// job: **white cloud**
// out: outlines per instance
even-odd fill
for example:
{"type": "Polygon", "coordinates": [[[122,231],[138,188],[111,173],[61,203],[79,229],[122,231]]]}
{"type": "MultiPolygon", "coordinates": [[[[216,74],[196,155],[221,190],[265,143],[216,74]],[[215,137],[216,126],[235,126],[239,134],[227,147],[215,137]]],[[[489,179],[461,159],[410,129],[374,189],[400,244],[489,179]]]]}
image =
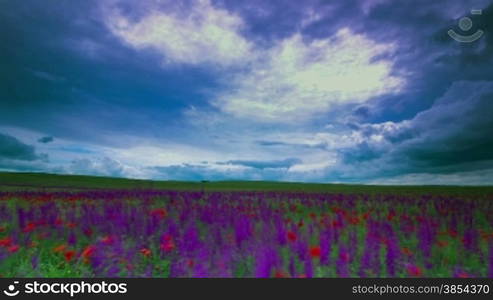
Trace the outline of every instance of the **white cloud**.
{"type": "Polygon", "coordinates": [[[242,19],[226,10],[213,7],[209,0],[198,0],[191,6],[191,10],[188,15],[182,15],[177,13],[154,10],[139,21],[133,22],[124,16],[116,9],[112,10],[107,22],[109,29],[126,43],[137,49],[153,49],[164,55],[164,62],[193,64],[210,63],[226,66],[239,63],[249,55],[251,44],[241,36],[240,32],[244,25],[242,19]]]}
{"type": "Polygon", "coordinates": [[[303,122],[321,113],[327,112],[333,105],[343,103],[362,103],[373,97],[398,91],[404,84],[403,79],[391,75],[392,62],[384,59],[373,61],[377,57],[393,50],[393,45],[378,44],[361,35],[354,34],[348,29],[341,29],[336,35],[330,38],[305,42],[299,33],[279,42],[275,47],[257,54],[258,59],[252,64],[251,70],[234,77],[231,90],[218,95],[213,104],[224,112],[239,117],[261,121],[286,123],[296,121],[303,122]]]}
{"type": "MultiPolygon", "coordinates": [[[[404,83],[404,79],[391,75],[392,63],[389,59],[374,59],[379,56],[390,53],[395,49],[394,45],[377,43],[346,28],[341,29],[332,37],[307,41],[299,32],[287,38],[274,42],[273,46],[267,49],[254,44],[241,35],[241,31],[246,27],[241,17],[211,4],[209,0],[196,0],[186,15],[169,9],[165,12],[153,8],[143,17],[137,21],[133,21],[119,12],[116,8],[109,10],[107,24],[112,33],[129,45],[137,49],[152,49],[162,54],[166,63],[182,63],[194,65],[205,63],[218,66],[236,66],[240,68],[223,79],[229,88],[217,94],[210,102],[222,112],[237,118],[245,118],[257,121],[287,123],[295,121],[304,122],[328,111],[335,105],[343,103],[362,103],[373,97],[399,91],[404,83]]],[[[321,17],[317,12],[312,11],[307,13],[306,22],[313,22],[321,17]]]]}

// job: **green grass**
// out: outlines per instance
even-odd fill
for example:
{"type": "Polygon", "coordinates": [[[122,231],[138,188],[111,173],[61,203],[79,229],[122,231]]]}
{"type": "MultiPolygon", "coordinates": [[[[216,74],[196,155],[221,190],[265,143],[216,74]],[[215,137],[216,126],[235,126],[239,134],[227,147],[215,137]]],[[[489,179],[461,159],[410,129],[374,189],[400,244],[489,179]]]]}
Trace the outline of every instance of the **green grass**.
{"type": "Polygon", "coordinates": [[[145,180],[92,176],[46,174],[42,173],[24,173],[0,172],[0,190],[20,190],[46,188],[55,189],[100,189],[104,188],[119,189],[149,189],[190,190],[223,191],[292,191],[315,192],[348,193],[389,193],[396,194],[411,193],[452,194],[472,195],[483,194],[493,194],[493,186],[482,186],[478,187],[466,186],[393,186],[373,185],[306,183],[262,181],[211,181],[205,182],[195,181],[167,181],[145,180]]]}

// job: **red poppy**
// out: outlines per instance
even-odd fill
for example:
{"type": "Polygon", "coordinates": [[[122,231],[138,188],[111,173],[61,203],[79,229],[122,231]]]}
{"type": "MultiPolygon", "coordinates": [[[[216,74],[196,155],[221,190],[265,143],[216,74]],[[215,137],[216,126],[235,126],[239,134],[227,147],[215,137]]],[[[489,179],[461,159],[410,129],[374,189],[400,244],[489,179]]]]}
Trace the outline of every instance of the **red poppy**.
{"type": "Polygon", "coordinates": [[[443,248],[447,246],[448,246],[449,243],[446,241],[439,240],[438,242],[437,240],[437,243],[438,247],[443,248]]]}
{"type": "Polygon", "coordinates": [[[457,231],[453,229],[449,229],[448,232],[449,235],[454,238],[458,236],[458,232],[457,231]]]}
{"type": "Polygon", "coordinates": [[[93,255],[96,249],[96,247],[92,245],[88,245],[82,252],[81,255],[85,260],[87,263],[89,259],[93,255]]]}
{"type": "Polygon", "coordinates": [[[360,220],[357,216],[353,216],[349,218],[349,223],[353,225],[358,225],[360,221],[360,220]]]}
{"type": "Polygon", "coordinates": [[[276,271],[274,276],[276,277],[274,278],[287,278],[289,277],[285,272],[281,271],[277,270],[279,271],[276,271]]]}
{"type": "Polygon", "coordinates": [[[72,229],[73,228],[74,228],[78,225],[74,224],[76,223],[70,222],[68,224],[67,222],[67,227],[72,229]]]}
{"type": "Polygon", "coordinates": [[[191,268],[194,266],[194,261],[192,259],[188,259],[187,261],[187,265],[190,269],[191,268]]]}
{"type": "Polygon", "coordinates": [[[165,241],[171,241],[173,239],[171,235],[170,234],[166,234],[162,236],[162,240],[165,241]]]}
{"type": "Polygon", "coordinates": [[[84,236],[85,234],[87,237],[91,237],[93,233],[93,230],[90,228],[87,228],[83,229],[84,236]]]}
{"type": "Polygon", "coordinates": [[[12,243],[12,238],[8,237],[4,237],[6,238],[0,239],[0,246],[7,247],[11,245],[12,243]]]}
{"type": "Polygon", "coordinates": [[[463,272],[458,273],[457,276],[457,277],[462,278],[468,278],[470,277],[468,273],[467,275],[467,273],[462,271],[463,272]]]}
{"type": "Polygon", "coordinates": [[[349,262],[350,260],[350,256],[348,252],[341,252],[339,255],[340,260],[344,261],[345,262],[349,262]]]}
{"type": "Polygon", "coordinates": [[[53,252],[55,253],[59,253],[64,251],[67,247],[67,246],[68,245],[62,244],[58,246],[54,248],[53,247],[53,252]]]}
{"type": "Polygon", "coordinates": [[[23,229],[22,231],[25,233],[28,233],[33,231],[36,227],[35,223],[33,222],[29,222],[23,229]]]}
{"type": "Polygon", "coordinates": [[[401,252],[407,256],[411,256],[413,255],[412,251],[408,248],[407,247],[403,247],[401,250],[401,252]]]}
{"type": "Polygon", "coordinates": [[[418,277],[422,276],[422,270],[417,266],[413,265],[409,265],[407,268],[408,275],[411,276],[418,277]]]}
{"type": "Polygon", "coordinates": [[[335,213],[337,213],[341,211],[341,209],[340,208],[335,206],[336,207],[331,207],[331,211],[335,213]]]}
{"type": "Polygon", "coordinates": [[[164,219],[168,214],[166,209],[162,208],[157,208],[159,209],[155,209],[150,212],[151,216],[154,216],[160,219],[164,219]]]}
{"type": "Polygon", "coordinates": [[[142,253],[145,257],[149,257],[151,254],[151,250],[147,248],[142,248],[141,250],[140,248],[140,253],[142,253]]]}
{"type": "Polygon", "coordinates": [[[297,236],[295,232],[289,231],[287,233],[288,240],[291,242],[295,242],[297,240],[297,236]]]}
{"type": "Polygon", "coordinates": [[[102,243],[108,245],[109,245],[113,244],[114,240],[115,240],[113,236],[104,236],[101,240],[102,243]]]}
{"type": "Polygon", "coordinates": [[[170,252],[174,250],[175,249],[175,245],[173,241],[171,239],[170,241],[166,241],[162,243],[161,244],[160,248],[165,252],[170,252]]]}
{"type": "Polygon", "coordinates": [[[0,226],[0,233],[7,231],[5,230],[7,229],[3,226],[0,226]]]}
{"type": "Polygon", "coordinates": [[[70,251],[67,251],[64,253],[65,259],[67,262],[70,262],[74,256],[75,256],[76,252],[72,250],[68,250],[70,251]]]}
{"type": "Polygon", "coordinates": [[[390,221],[392,221],[395,216],[396,216],[396,213],[394,211],[390,211],[387,216],[387,220],[390,221]]]}
{"type": "Polygon", "coordinates": [[[44,232],[40,234],[36,237],[40,240],[43,240],[49,238],[51,234],[50,232],[44,232]]]}
{"type": "Polygon", "coordinates": [[[20,246],[18,245],[13,245],[7,248],[8,252],[13,253],[17,252],[20,248],[20,246]]]}
{"type": "Polygon", "coordinates": [[[310,248],[310,256],[313,258],[319,258],[321,254],[321,248],[318,246],[314,246],[310,248]]]}
{"type": "Polygon", "coordinates": [[[61,218],[57,218],[55,221],[55,225],[62,225],[63,224],[63,220],[61,218]]]}
{"type": "Polygon", "coordinates": [[[337,228],[341,228],[342,226],[342,222],[341,222],[337,220],[333,220],[332,223],[332,227],[337,228]]]}

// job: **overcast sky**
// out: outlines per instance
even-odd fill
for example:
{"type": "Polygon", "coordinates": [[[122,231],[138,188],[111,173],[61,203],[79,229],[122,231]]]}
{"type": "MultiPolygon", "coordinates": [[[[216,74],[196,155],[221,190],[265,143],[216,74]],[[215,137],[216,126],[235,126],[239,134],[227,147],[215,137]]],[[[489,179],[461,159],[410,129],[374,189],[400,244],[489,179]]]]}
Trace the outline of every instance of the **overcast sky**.
{"type": "Polygon", "coordinates": [[[360,0],[326,1],[235,0],[135,1],[112,0],[96,1],[8,1],[0,1],[0,170],[82,174],[142,178],[190,180],[217,180],[228,179],[399,184],[493,184],[493,1],[445,0],[360,0]],[[484,35],[473,43],[458,43],[446,33],[451,29],[466,36],[483,29],[484,35]],[[465,32],[457,25],[463,16],[472,19],[472,28],[465,32]],[[482,9],[482,15],[471,15],[471,9],[482,9]]]}

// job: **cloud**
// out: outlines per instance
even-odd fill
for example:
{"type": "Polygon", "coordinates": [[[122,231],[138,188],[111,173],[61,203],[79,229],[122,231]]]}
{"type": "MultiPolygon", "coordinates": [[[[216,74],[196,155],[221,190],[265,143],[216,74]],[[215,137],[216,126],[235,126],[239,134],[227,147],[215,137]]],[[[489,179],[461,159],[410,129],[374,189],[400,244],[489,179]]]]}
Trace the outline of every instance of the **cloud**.
{"type": "Polygon", "coordinates": [[[3,158],[16,160],[27,161],[32,161],[37,160],[42,158],[40,155],[36,154],[34,147],[23,143],[16,138],[12,136],[0,133],[0,157],[3,158]]]}
{"type": "MultiPolygon", "coordinates": [[[[417,114],[413,119],[394,122],[389,121],[376,124],[362,124],[354,131],[363,139],[356,145],[339,150],[341,158],[346,167],[353,165],[364,170],[361,177],[382,176],[393,177],[403,174],[450,174],[476,171],[493,167],[493,138],[490,131],[493,126],[493,82],[478,82],[462,81],[454,83],[444,95],[435,101],[434,105],[429,109],[417,114]]],[[[453,177],[445,175],[444,179],[453,177]]]]}
{"type": "Polygon", "coordinates": [[[195,0],[187,13],[171,12],[162,12],[156,9],[135,22],[126,17],[117,9],[113,8],[107,21],[108,29],[127,44],[137,49],[151,49],[157,51],[164,56],[164,62],[191,64],[215,64],[225,66],[234,65],[241,62],[249,56],[251,44],[241,36],[241,31],[244,25],[242,19],[226,10],[214,7],[209,0],[195,0]]]}
{"type": "Polygon", "coordinates": [[[146,177],[142,170],[128,166],[116,160],[107,157],[96,159],[90,159],[86,158],[80,159],[76,159],[72,160],[70,164],[65,168],[65,172],[72,174],[94,175],[101,176],[120,177],[141,178],[146,177]]]}
{"type": "Polygon", "coordinates": [[[54,138],[50,136],[46,136],[44,137],[43,137],[39,139],[38,140],[39,143],[41,143],[45,144],[50,143],[54,141],[54,138]]]}
{"type": "Polygon", "coordinates": [[[224,163],[225,164],[239,165],[258,169],[277,168],[288,168],[294,165],[298,164],[302,162],[300,159],[296,158],[288,158],[283,160],[263,161],[238,160],[231,160],[224,163]]]}
{"type": "Polygon", "coordinates": [[[273,48],[258,55],[260,59],[253,64],[250,70],[233,77],[231,90],[219,94],[212,104],[220,110],[237,117],[269,122],[289,123],[294,121],[302,122],[325,113],[335,105],[349,103],[361,103],[380,95],[397,93],[404,83],[404,79],[392,75],[392,62],[387,59],[375,59],[380,55],[391,52],[394,46],[389,44],[378,44],[345,28],[338,31],[336,35],[329,38],[307,41],[298,33],[277,43],[273,48]]]}

